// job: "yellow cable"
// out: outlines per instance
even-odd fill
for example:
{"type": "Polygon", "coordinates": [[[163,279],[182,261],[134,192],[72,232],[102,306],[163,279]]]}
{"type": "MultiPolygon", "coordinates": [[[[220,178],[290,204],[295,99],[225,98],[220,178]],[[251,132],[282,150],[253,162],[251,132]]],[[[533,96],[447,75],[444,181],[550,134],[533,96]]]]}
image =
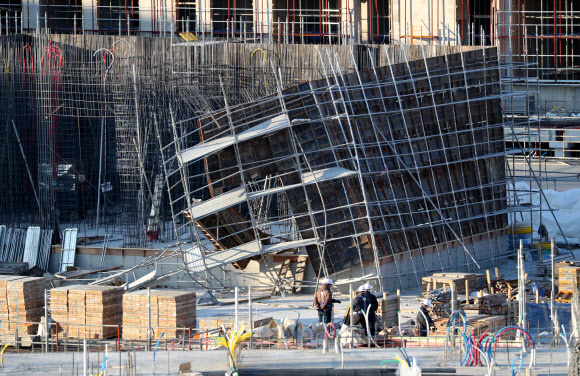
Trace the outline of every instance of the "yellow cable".
{"type": "Polygon", "coordinates": [[[265,59],[266,55],[265,51],[261,48],[257,48],[251,53],[251,57],[253,57],[256,52],[261,51],[263,55],[262,64],[262,65],[264,69],[264,80],[266,88],[268,86],[266,78],[265,67],[265,59]]]}
{"type": "Polygon", "coordinates": [[[6,345],[5,345],[1,352],[0,353],[0,364],[3,364],[3,354],[7,347],[11,345],[11,343],[10,343],[6,345]]]}

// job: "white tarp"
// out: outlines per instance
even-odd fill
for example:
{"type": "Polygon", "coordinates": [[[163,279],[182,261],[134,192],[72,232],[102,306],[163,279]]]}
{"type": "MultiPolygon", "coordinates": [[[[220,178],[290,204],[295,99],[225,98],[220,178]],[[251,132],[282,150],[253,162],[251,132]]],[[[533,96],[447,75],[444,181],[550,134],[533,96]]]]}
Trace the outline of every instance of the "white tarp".
{"type": "MultiPolygon", "coordinates": [[[[546,227],[549,234],[549,238],[555,237],[557,243],[564,243],[564,239],[562,236],[554,218],[555,216],[565,236],[570,244],[580,244],[580,189],[575,189],[564,191],[557,191],[544,189],[545,196],[554,212],[550,213],[549,208],[544,197],[542,197],[542,222],[546,227]]],[[[515,185],[516,192],[519,200],[515,203],[521,205],[530,205],[529,185],[523,182],[517,182],[515,185]]],[[[540,212],[535,208],[530,216],[530,211],[523,211],[523,222],[532,222],[533,231],[537,232],[540,222],[540,212]]],[[[532,205],[536,206],[540,205],[540,190],[534,189],[531,197],[532,205]]],[[[516,218],[517,222],[522,221],[522,216],[518,212],[516,218]]],[[[513,192],[513,185],[509,185],[509,189],[513,192]]]]}

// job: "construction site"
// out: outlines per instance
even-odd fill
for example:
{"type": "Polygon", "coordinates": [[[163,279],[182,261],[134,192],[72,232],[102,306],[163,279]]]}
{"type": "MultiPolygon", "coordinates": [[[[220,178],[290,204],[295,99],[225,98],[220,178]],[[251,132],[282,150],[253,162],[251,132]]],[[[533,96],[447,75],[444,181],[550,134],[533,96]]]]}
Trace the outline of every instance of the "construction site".
{"type": "Polygon", "coordinates": [[[422,375],[580,375],[580,111],[580,5],[571,0],[455,0],[360,0],[330,1],[228,0],[27,2],[0,0],[0,283],[0,374],[19,375],[422,375]]]}

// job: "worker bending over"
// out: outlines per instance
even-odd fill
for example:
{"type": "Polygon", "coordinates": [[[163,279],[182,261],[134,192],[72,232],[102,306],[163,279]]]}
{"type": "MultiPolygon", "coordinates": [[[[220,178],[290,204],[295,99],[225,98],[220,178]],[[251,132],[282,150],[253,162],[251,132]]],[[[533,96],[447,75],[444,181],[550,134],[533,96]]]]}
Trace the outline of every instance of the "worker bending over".
{"type": "Polygon", "coordinates": [[[332,317],[333,303],[340,303],[340,301],[333,299],[331,289],[334,282],[329,278],[325,278],[322,282],[321,288],[316,292],[314,300],[314,305],[318,312],[319,320],[317,321],[326,324],[332,322],[332,317]]]}
{"type": "Polygon", "coordinates": [[[435,325],[431,317],[429,312],[432,307],[431,300],[429,299],[424,299],[419,310],[417,314],[416,321],[416,326],[419,331],[419,336],[427,336],[429,328],[433,333],[436,329],[435,325]]]}
{"type": "Polygon", "coordinates": [[[360,324],[365,331],[365,335],[367,333],[367,329],[365,315],[368,311],[368,320],[370,335],[375,336],[376,313],[378,306],[378,301],[375,295],[371,293],[371,286],[367,282],[367,284],[360,286],[357,291],[357,295],[353,301],[353,325],[360,324]]]}

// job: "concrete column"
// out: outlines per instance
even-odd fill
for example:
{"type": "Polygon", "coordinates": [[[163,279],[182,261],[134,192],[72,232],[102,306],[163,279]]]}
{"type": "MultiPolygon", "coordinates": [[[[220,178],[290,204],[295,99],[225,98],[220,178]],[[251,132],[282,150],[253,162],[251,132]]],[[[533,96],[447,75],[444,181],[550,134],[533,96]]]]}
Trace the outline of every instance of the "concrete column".
{"type": "Polygon", "coordinates": [[[171,33],[175,31],[175,18],[176,14],[175,9],[175,0],[157,0],[156,9],[156,17],[157,29],[161,36],[167,37],[171,35],[171,33]]]}
{"type": "Polygon", "coordinates": [[[197,0],[197,26],[196,28],[198,32],[198,38],[200,38],[204,35],[211,35],[211,0],[197,0]]]}
{"type": "MultiPolygon", "coordinates": [[[[456,32],[457,14],[457,1],[463,0],[420,0],[391,0],[391,39],[399,41],[401,43],[413,44],[418,44],[420,40],[416,39],[412,42],[410,37],[404,38],[405,35],[432,35],[434,43],[444,43],[449,42],[452,46],[457,44],[456,32]]],[[[427,42],[428,38],[423,40],[427,42]]]]}
{"type": "Polygon", "coordinates": [[[174,2],[170,0],[140,0],[139,18],[140,22],[140,28],[141,34],[147,35],[149,31],[151,36],[162,36],[169,35],[173,27],[173,22],[175,19],[175,15],[174,2]]]}
{"type": "Polygon", "coordinates": [[[83,20],[78,20],[77,22],[83,22],[83,28],[86,34],[96,34],[96,32],[99,28],[97,17],[97,7],[96,9],[97,1],[95,0],[82,0],[82,14],[83,20]],[[88,31],[93,30],[95,31],[88,31]]]}
{"type": "Polygon", "coordinates": [[[255,29],[258,39],[262,34],[262,39],[265,41],[269,40],[273,19],[273,0],[253,0],[253,6],[254,12],[253,16],[255,24],[255,29]]]}
{"type": "MultiPolygon", "coordinates": [[[[360,23],[361,43],[367,43],[370,41],[370,37],[369,32],[370,32],[369,23],[369,0],[365,2],[360,2],[360,18],[359,25],[360,23]]],[[[358,29],[358,24],[357,27],[358,29]]]]}
{"type": "Polygon", "coordinates": [[[342,1],[342,7],[340,10],[342,22],[341,23],[341,39],[347,39],[350,44],[354,39],[354,13],[355,3],[360,4],[359,0],[356,1],[348,2],[348,8],[347,6],[347,2],[342,1]]]}
{"type": "Polygon", "coordinates": [[[352,5],[352,20],[351,18],[352,26],[353,44],[357,44],[359,40],[360,36],[360,30],[359,26],[361,23],[361,1],[359,0],[353,0],[352,5]]]}
{"type": "Polygon", "coordinates": [[[154,29],[154,22],[153,1],[151,0],[140,0],[139,5],[139,27],[142,35],[148,35],[147,32],[152,32],[154,29]]]}
{"type": "Polygon", "coordinates": [[[44,14],[40,14],[41,8],[40,0],[24,0],[22,4],[22,9],[24,21],[24,28],[26,33],[26,28],[30,32],[34,32],[36,28],[43,25],[44,14]]]}

